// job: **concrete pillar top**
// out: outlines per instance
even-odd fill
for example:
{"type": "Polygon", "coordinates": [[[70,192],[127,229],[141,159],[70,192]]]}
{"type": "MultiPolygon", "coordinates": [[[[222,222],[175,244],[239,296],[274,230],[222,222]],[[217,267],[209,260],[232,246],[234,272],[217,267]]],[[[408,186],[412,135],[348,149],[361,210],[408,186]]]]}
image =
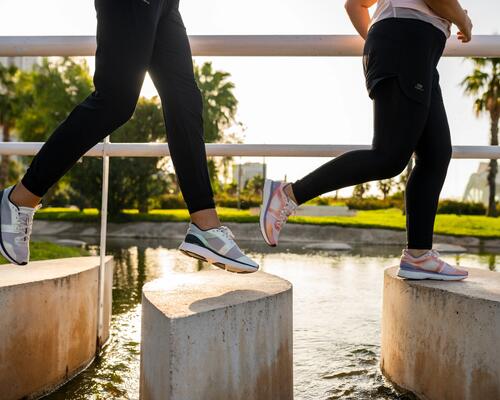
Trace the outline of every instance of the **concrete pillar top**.
{"type": "MultiPolygon", "coordinates": [[[[100,261],[99,257],[77,257],[73,258],[55,259],[50,260],[30,262],[27,266],[19,266],[11,264],[0,265],[0,288],[26,284],[30,283],[56,279],[78,274],[84,271],[92,269],[99,265],[100,261]]],[[[109,255],[106,259],[106,264],[113,258],[109,255]]]]}
{"type": "MultiPolygon", "coordinates": [[[[426,288],[440,291],[444,291],[465,297],[473,299],[489,300],[495,302],[500,302],[500,273],[473,268],[466,268],[469,272],[469,277],[463,281],[457,281],[407,280],[405,281],[409,286],[417,288],[426,288]]],[[[398,279],[397,274],[398,267],[385,269],[386,278],[398,279]]]]}
{"type": "Polygon", "coordinates": [[[385,272],[382,326],[381,367],[384,376],[401,388],[411,391],[420,399],[433,400],[500,400],[500,273],[470,268],[468,279],[460,282],[416,281],[407,281],[396,277],[397,268],[391,268],[385,272]]]}
{"type": "Polygon", "coordinates": [[[276,295],[289,290],[292,286],[290,282],[272,275],[261,272],[250,274],[240,275],[217,270],[211,270],[187,274],[179,274],[156,280],[145,285],[143,289],[143,296],[161,312],[169,318],[179,318],[249,302],[276,295]]]}

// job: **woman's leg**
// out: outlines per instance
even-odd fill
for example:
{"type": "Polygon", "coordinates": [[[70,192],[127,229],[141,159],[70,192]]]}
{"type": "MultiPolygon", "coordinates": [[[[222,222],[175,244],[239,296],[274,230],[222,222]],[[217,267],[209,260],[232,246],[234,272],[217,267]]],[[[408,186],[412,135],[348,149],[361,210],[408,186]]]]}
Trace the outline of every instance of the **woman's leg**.
{"type": "Polygon", "coordinates": [[[204,229],[212,228],[220,225],[215,209],[215,205],[208,171],[204,139],[203,120],[203,106],[201,94],[195,81],[190,44],[177,6],[173,5],[170,11],[163,16],[159,23],[156,41],[150,68],[150,74],[161,97],[167,129],[167,136],[172,159],[179,182],[182,193],[194,222],[204,229]]]}
{"type": "Polygon", "coordinates": [[[232,272],[246,273],[258,271],[259,265],[245,255],[234,241],[234,237],[229,229],[221,225],[216,212],[208,171],[204,141],[202,97],[195,80],[189,41],[178,8],[178,2],[174,0],[161,19],[158,28],[155,46],[150,69],[151,76],[160,95],[165,117],[169,147],[181,190],[190,212],[192,222],[189,226],[186,236],[179,248],[186,255],[212,263],[216,266],[232,272]]]}
{"type": "Polygon", "coordinates": [[[282,182],[267,181],[264,188],[263,203],[260,219],[260,228],[265,241],[271,246],[276,246],[283,226],[297,205],[305,202],[319,195],[342,188],[369,181],[385,179],[396,175],[403,171],[413,153],[421,135],[427,119],[428,107],[407,97],[400,87],[398,78],[388,78],[379,83],[374,90],[374,135],[372,149],[348,152],[325,164],[302,179],[289,186],[282,182]]]}
{"type": "MultiPolygon", "coordinates": [[[[22,181],[22,186],[16,186],[17,190],[25,189],[34,196],[41,197],[92,147],[128,120],[134,111],[154,44],[156,17],[159,10],[140,2],[134,4],[117,0],[96,0],[97,22],[97,34],[96,71],[94,77],[95,91],[82,103],[73,110],[68,117],[55,131],[35,157],[22,181]]],[[[26,193],[19,194],[14,190],[12,197],[15,202],[17,193],[22,198],[26,193]]]]}
{"type": "Polygon", "coordinates": [[[445,179],[452,151],[449,126],[439,84],[437,82],[433,89],[432,98],[427,122],[416,148],[416,164],[407,183],[406,194],[407,227],[408,249],[421,249],[425,250],[432,249],[434,223],[440,193],[445,179]]]}
{"type": "Polygon", "coordinates": [[[117,0],[95,0],[98,22],[97,33],[96,73],[94,77],[95,91],[81,104],[74,109],[66,120],[58,127],[33,160],[20,185],[6,189],[0,193],[0,213],[1,219],[0,252],[12,262],[23,265],[29,261],[29,242],[35,208],[40,199],[90,148],[128,120],[134,111],[153,48],[154,40],[159,12],[159,2],[137,2],[117,0]]]}
{"type": "Polygon", "coordinates": [[[395,176],[404,170],[419,140],[427,118],[427,107],[410,99],[402,92],[397,78],[389,78],[379,83],[375,89],[374,96],[374,136],[372,149],[348,152],[323,165],[313,172],[295,183],[291,187],[298,204],[301,204],[322,194],[368,181],[385,179],[395,176]]]}

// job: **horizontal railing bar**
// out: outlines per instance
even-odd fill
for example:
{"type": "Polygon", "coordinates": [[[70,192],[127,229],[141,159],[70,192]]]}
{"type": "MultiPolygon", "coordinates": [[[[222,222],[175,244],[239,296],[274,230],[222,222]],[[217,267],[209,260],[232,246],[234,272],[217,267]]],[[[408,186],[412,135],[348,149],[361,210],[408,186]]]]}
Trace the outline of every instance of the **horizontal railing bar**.
{"type": "MultiPolygon", "coordinates": [[[[264,56],[268,57],[283,56],[304,56],[308,57],[327,56],[358,56],[362,55],[363,41],[359,36],[352,35],[208,35],[189,36],[194,56],[264,56]]],[[[0,36],[0,56],[91,56],[95,54],[96,44],[94,36],[0,36]]],[[[455,36],[448,40],[444,56],[457,57],[500,57],[500,35],[476,35],[470,43],[462,44],[455,36]]]]}
{"type": "MultiPolygon", "coordinates": [[[[291,144],[206,144],[207,156],[214,156],[279,157],[335,157],[352,150],[371,149],[370,145],[313,145],[291,144]]],[[[168,144],[160,143],[111,143],[107,144],[99,143],[84,156],[95,157],[107,156],[112,157],[162,157],[170,155],[168,144]]],[[[500,146],[453,146],[453,159],[500,159],[500,146]]],[[[0,144],[0,155],[7,155],[30,156],[35,155],[44,144],[40,142],[9,142],[0,144]]]]}

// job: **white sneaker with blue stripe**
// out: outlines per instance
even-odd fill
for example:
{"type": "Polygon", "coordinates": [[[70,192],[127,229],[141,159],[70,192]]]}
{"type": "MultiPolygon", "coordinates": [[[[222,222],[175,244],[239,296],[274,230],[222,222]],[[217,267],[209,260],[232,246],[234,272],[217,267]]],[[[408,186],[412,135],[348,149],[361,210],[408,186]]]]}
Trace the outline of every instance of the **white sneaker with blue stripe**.
{"type": "Polygon", "coordinates": [[[258,271],[259,265],[254,261],[245,255],[234,241],[234,236],[229,228],[224,226],[204,231],[199,228],[194,224],[190,223],[185,239],[178,249],[188,256],[204,261],[231,272],[240,273],[250,273],[258,271]]]}
{"type": "Polygon", "coordinates": [[[32,229],[34,214],[41,206],[35,208],[23,207],[19,207],[10,200],[10,195],[14,187],[10,187],[0,192],[0,224],[1,228],[0,237],[0,253],[10,262],[19,265],[26,265],[29,261],[30,254],[29,250],[30,238],[32,229]]]}

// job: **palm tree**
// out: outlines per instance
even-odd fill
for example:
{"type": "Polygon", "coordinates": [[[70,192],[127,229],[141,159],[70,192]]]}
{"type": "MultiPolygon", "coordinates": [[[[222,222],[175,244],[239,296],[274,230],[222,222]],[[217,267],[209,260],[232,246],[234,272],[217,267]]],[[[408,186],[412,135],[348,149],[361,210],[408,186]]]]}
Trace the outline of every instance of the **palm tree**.
{"type": "MultiPolygon", "coordinates": [[[[3,142],[9,142],[10,140],[12,128],[15,122],[16,106],[16,95],[15,90],[17,69],[15,66],[7,67],[0,64],[0,126],[3,131],[3,142]]],[[[0,168],[0,186],[2,187],[6,186],[9,178],[9,172],[10,158],[7,154],[1,157],[0,168]]]]}
{"type": "MultiPolygon", "coordinates": [[[[500,107],[500,58],[472,58],[474,65],[474,69],[471,75],[467,76],[462,82],[465,94],[473,96],[476,98],[474,102],[474,110],[477,116],[484,113],[488,113],[490,117],[490,145],[497,146],[499,143],[498,135],[499,131],[500,107]]],[[[489,200],[487,216],[497,216],[496,204],[495,200],[496,194],[496,177],[498,170],[498,165],[497,160],[490,160],[488,174],[489,200]]]]}

